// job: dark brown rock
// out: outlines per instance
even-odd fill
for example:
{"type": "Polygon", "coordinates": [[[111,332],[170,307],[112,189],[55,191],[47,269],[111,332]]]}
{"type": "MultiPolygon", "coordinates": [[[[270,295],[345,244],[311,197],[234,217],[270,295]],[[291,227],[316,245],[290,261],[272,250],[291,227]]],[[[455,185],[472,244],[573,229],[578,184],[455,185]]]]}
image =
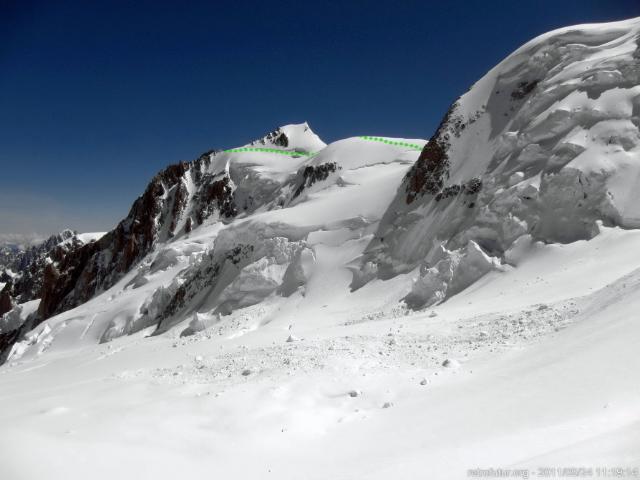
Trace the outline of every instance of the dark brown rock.
{"type": "Polygon", "coordinates": [[[417,196],[427,194],[436,195],[443,189],[445,181],[449,176],[450,162],[448,156],[448,149],[450,145],[450,131],[459,132],[461,123],[455,112],[457,108],[457,103],[453,103],[434,134],[424,147],[417,161],[409,171],[406,178],[407,204],[412,203],[417,196]]]}
{"type": "Polygon", "coordinates": [[[305,188],[308,188],[317,182],[326,180],[332,172],[336,172],[338,168],[339,168],[335,162],[329,162],[323,164],[312,166],[314,165],[308,165],[301,171],[299,171],[295,189],[292,198],[296,198],[303,192],[305,188]]]}
{"type": "Polygon", "coordinates": [[[198,225],[202,224],[205,218],[209,217],[215,210],[219,211],[222,217],[229,219],[237,216],[237,210],[234,199],[234,188],[230,179],[227,175],[217,179],[209,174],[203,177],[200,193],[196,197],[195,219],[198,225]]]}
{"type": "Polygon", "coordinates": [[[10,294],[11,287],[8,283],[0,293],[0,316],[10,311],[14,307],[14,303],[12,298],[10,294]]]}
{"type": "MultiPolygon", "coordinates": [[[[448,154],[452,137],[458,138],[469,124],[475,123],[482,112],[477,112],[467,120],[457,113],[458,103],[456,102],[450,108],[438,127],[435,133],[424,147],[417,161],[409,171],[405,179],[406,191],[406,203],[410,204],[418,197],[426,194],[433,195],[437,201],[455,196],[463,192],[470,195],[479,192],[482,186],[481,180],[476,178],[471,179],[467,184],[445,186],[449,177],[450,163],[448,154]]],[[[535,88],[528,84],[522,87],[523,91],[535,88]]]]}
{"type": "Polygon", "coordinates": [[[252,142],[252,145],[259,143],[260,144],[265,145],[268,143],[278,146],[285,147],[285,148],[289,146],[289,140],[286,134],[280,129],[277,129],[267,134],[267,135],[258,141],[252,142]]]}

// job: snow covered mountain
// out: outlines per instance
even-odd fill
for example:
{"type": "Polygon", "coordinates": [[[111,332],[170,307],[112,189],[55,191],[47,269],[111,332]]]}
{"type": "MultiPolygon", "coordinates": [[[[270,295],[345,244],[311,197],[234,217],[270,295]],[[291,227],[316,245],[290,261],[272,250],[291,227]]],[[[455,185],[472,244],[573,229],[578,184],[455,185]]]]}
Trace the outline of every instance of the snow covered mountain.
{"type": "MultiPolygon", "coordinates": [[[[53,235],[43,241],[25,245],[20,243],[6,243],[0,247],[0,279],[5,283],[11,283],[16,292],[15,296],[18,303],[22,303],[39,297],[41,286],[40,281],[46,263],[56,260],[58,261],[73,247],[84,243],[82,239],[78,237],[77,233],[70,230],[65,230],[57,234],[53,235]]],[[[0,314],[6,313],[0,309],[0,314]]]]}
{"type": "Polygon", "coordinates": [[[46,239],[36,234],[29,235],[11,234],[0,234],[0,268],[5,269],[14,262],[16,258],[26,250],[33,246],[43,242],[46,239]]]}
{"type": "MultiPolygon", "coordinates": [[[[71,251],[95,240],[104,233],[91,233],[79,234],[70,230],[65,230],[42,241],[29,242],[32,244],[7,243],[0,248],[0,280],[4,288],[0,288],[0,303],[22,303],[40,298],[44,273],[48,264],[57,264],[71,251]]],[[[0,316],[9,310],[0,308],[0,316]]]]}
{"type": "Polygon", "coordinates": [[[26,252],[43,243],[46,239],[36,234],[30,235],[6,234],[0,236],[0,290],[13,275],[19,271],[24,269],[24,265],[29,261],[22,261],[26,257],[31,257],[35,256],[26,252]]]}
{"type": "Polygon", "coordinates": [[[421,272],[407,301],[419,307],[442,300],[456,293],[502,263],[509,264],[510,251],[532,241],[567,243],[596,236],[600,224],[637,229],[640,225],[640,43],[637,20],[607,25],[564,29],[541,36],[521,47],[489,72],[453,104],[401,186],[363,260],[362,276],[355,282],[356,287],[374,277],[387,278],[420,266],[421,272]]]}
{"type": "Polygon", "coordinates": [[[31,325],[23,325],[25,316],[32,313],[32,307],[37,307],[43,291],[45,280],[49,280],[46,272],[60,265],[66,257],[83,246],[99,239],[102,233],[91,233],[79,234],[70,230],[66,230],[51,236],[42,242],[36,242],[28,247],[21,243],[7,243],[0,250],[2,255],[0,263],[0,361],[6,355],[6,351],[31,325]]]}
{"type": "MultiPolygon", "coordinates": [[[[53,315],[82,304],[99,292],[108,289],[157,246],[187,233],[206,222],[228,222],[239,216],[245,216],[275,200],[274,194],[286,179],[289,171],[301,163],[311,150],[315,151],[325,146],[306,124],[283,127],[250,144],[269,146],[292,154],[284,172],[272,167],[274,154],[263,156],[240,155],[236,161],[230,162],[233,155],[213,151],[204,154],[192,162],[172,165],[155,176],[142,195],[134,203],[128,216],[113,230],[104,235],[96,242],[84,243],[77,238],[57,248],[60,241],[71,238],[72,232],[63,232],[64,239],[53,237],[22,261],[16,261],[14,268],[24,273],[22,281],[6,278],[6,285],[0,298],[1,314],[8,312],[14,304],[40,298],[37,311],[23,327],[20,321],[20,332],[7,330],[7,324],[0,332],[3,337],[17,338],[37,324],[53,315]],[[32,266],[28,259],[36,255],[38,266],[32,266]],[[47,260],[53,255],[56,262],[47,260]]],[[[7,354],[0,348],[0,359],[7,354]]],[[[16,327],[16,321],[6,323],[16,327]]]]}
{"type": "Polygon", "coordinates": [[[29,289],[14,279],[31,268],[16,267],[3,290],[5,311],[0,321],[0,359],[8,359],[0,374],[0,440],[0,466],[29,479],[51,474],[108,478],[123,473],[167,478],[174,475],[262,478],[277,472],[280,478],[423,478],[426,464],[434,478],[462,478],[475,466],[533,467],[561,463],[638,464],[640,390],[629,382],[640,366],[635,344],[640,330],[632,313],[640,301],[640,18],[623,22],[565,28],[536,38],[503,60],[452,105],[430,140],[361,136],[326,144],[305,124],[284,126],[244,146],[207,152],[194,161],[170,166],[155,176],[121,223],[95,241],[62,240],[38,251],[29,289]],[[23,444],[41,450],[43,463],[28,463],[23,444]],[[84,462],[64,461],[80,448],[84,462]]]}
{"type": "MultiPolygon", "coordinates": [[[[410,165],[416,160],[424,140],[346,139],[327,146],[305,124],[285,126],[249,144],[226,151],[211,151],[190,162],[170,166],[155,176],[143,195],[136,200],[127,218],[96,242],[80,246],[55,263],[48,263],[42,274],[42,295],[36,312],[10,324],[20,324],[20,336],[50,317],[81,305],[83,310],[95,310],[94,295],[106,290],[95,302],[122,300],[123,304],[97,308],[105,314],[91,320],[95,340],[104,341],[152,326],[158,334],[196,315],[210,323],[219,316],[268,300],[275,295],[285,299],[297,292],[303,292],[317,262],[318,252],[314,250],[313,234],[320,235],[324,242],[333,235],[344,239],[365,237],[372,231],[410,165]]],[[[11,355],[17,356],[41,334],[35,330],[11,355]]],[[[48,330],[60,321],[66,326],[67,315],[58,315],[39,328],[48,330]]],[[[342,282],[345,295],[349,293],[348,282],[342,282]]],[[[77,311],[72,309],[69,314],[75,319],[77,311]]],[[[341,275],[349,274],[346,264],[341,275]]],[[[185,331],[195,331],[191,324],[185,331]]]]}

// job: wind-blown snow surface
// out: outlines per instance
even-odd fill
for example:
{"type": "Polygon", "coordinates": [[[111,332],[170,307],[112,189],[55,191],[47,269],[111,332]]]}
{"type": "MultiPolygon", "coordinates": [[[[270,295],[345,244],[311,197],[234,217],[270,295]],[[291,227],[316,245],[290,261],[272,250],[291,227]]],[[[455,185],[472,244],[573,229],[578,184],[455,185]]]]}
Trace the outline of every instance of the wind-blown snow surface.
{"type": "MultiPolygon", "coordinates": [[[[209,165],[212,174],[229,176],[239,214],[228,221],[215,214],[188,232],[177,218],[174,237],[161,231],[153,251],[115,285],[81,306],[45,320],[13,347],[7,364],[0,369],[0,473],[6,478],[298,478],[468,478],[469,468],[640,467],[640,386],[639,382],[640,231],[635,230],[634,185],[638,158],[636,92],[634,72],[619,70],[636,58],[639,20],[615,24],[579,27],[548,34],[529,43],[494,69],[458,102],[467,126],[459,137],[449,132],[447,178],[415,182],[418,151],[355,137],[325,145],[305,124],[283,127],[256,143],[312,155],[286,156],[265,152],[215,152],[209,165]],[[474,114],[499,85],[507,87],[508,102],[490,101],[484,114],[474,114]],[[576,191],[590,198],[576,211],[576,191]],[[556,118],[569,122],[556,130],[556,118]],[[522,79],[522,72],[542,75],[522,79]]],[[[193,185],[187,185],[187,204],[193,200],[193,185]]],[[[27,314],[37,306],[25,304],[27,314]]]]}
{"type": "Polygon", "coordinates": [[[48,325],[66,332],[39,343],[47,352],[0,369],[0,467],[7,478],[133,478],[137,476],[213,478],[465,478],[467,469],[479,467],[637,466],[640,461],[640,386],[637,381],[640,293],[640,232],[606,228],[594,239],[562,246],[525,242],[513,256],[518,266],[505,272],[495,272],[432,311],[406,314],[394,307],[394,281],[374,283],[369,293],[346,303],[342,297],[314,308],[313,297],[340,294],[340,285],[319,284],[308,288],[309,307],[301,297],[277,314],[267,306],[242,311],[191,337],[179,337],[177,330],[163,336],[145,338],[145,332],[96,346],[94,340],[77,349],[77,337],[88,338],[108,299],[98,298],[87,314],[79,310],[48,325]],[[449,369],[440,364],[454,358],[461,366],[449,369]]]}

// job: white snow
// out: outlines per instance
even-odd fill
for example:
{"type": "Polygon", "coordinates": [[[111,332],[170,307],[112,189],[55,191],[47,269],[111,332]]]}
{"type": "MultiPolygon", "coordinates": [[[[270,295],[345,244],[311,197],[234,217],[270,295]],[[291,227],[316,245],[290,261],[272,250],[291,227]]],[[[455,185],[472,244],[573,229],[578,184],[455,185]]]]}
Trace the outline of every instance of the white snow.
{"type": "Polygon", "coordinates": [[[106,234],[106,232],[89,232],[85,233],[77,234],[76,237],[83,243],[89,243],[93,241],[97,241],[98,240],[106,234]]]}
{"type": "MultiPolygon", "coordinates": [[[[14,345],[6,364],[0,367],[0,475],[9,479],[248,478],[309,479],[470,478],[470,470],[481,468],[530,469],[530,477],[543,467],[640,467],[640,357],[637,346],[640,335],[640,238],[637,188],[640,140],[637,134],[638,90],[617,73],[628,63],[640,25],[638,20],[615,24],[574,27],[544,35],[522,47],[486,75],[460,100],[460,111],[470,123],[451,147],[451,183],[482,177],[477,209],[462,196],[439,203],[427,195],[408,206],[403,181],[421,152],[353,137],[325,145],[306,124],[282,126],[290,149],[316,153],[299,157],[260,152],[225,152],[212,155],[208,174],[228,173],[247,208],[231,223],[212,217],[188,233],[161,237],[154,250],[111,288],[78,307],[45,320],[14,345]],[[524,74],[542,75],[535,98],[524,100],[513,115],[501,116],[506,105],[494,96],[498,86],[508,97],[524,74]],[[592,90],[575,90],[581,82],[592,90]]],[[[21,324],[37,309],[37,300],[20,306],[2,318],[6,328],[21,324]]],[[[196,186],[189,174],[186,179],[187,203],[193,200],[196,186]]],[[[422,146],[426,141],[398,139],[422,146]]],[[[83,242],[101,234],[83,234],[83,242]]]]}
{"type": "MultiPolygon", "coordinates": [[[[636,346],[640,328],[635,316],[640,304],[640,233],[606,228],[595,239],[562,246],[537,244],[523,247],[513,257],[518,267],[492,274],[434,310],[439,314],[395,312],[372,294],[330,304],[320,316],[299,297],[288,320],[252,328],[258,309],[231,316],[191,336],[179,338],[177,331],[159,337],[127,336],[99,346],[92,342],[81,348],[56,335],[45,354],[12,362],[0,370],[0,464],[8,478],[99,478],[150,476],[169,479],[178,474],[191,478],[222,476],[229,478],[421,478],[427,469],[431,478],[464,478],[468,469],[480,467],[533,468],[551,465],[595,465],[638,466],[640,388],[633,381],[640,364],[636,346]],[[354,322],[354,310],[364,307],[380,316],[354,322]],[[297,341],[287,343],[289,322],[293,322],[297,341]],[[32,451],[38,451],[38,462],[28,461],[32,451]],[[442,366],[447,358],[455,368],[442,366]]],[[[51,331],[42,328],[39,336],[51,336],[51,331]]],[[[67,328],[82,320],[69,318],[67,328]]],[[[314,286],[308,285],[308,297],[314,296],[314,286]]]]}
{"type": "Polygon", "coordinates": [[[473,180],[483,182],[476,196],[458,194],[440,199],[430,194],[419,194],[413,202],[407,202],[407,181],[398,191],[361,263],[362,284],[374,277],[387,278],[413,270],[425,261],[433,266],[443,245],[448,251],[457,251],[473,241],[492,256],[501,257],[520,236],[527,234],[548,242],[570,242],[595,236],[597,220],[631,229],[640,226],[640,133],[639,129],[640,95],[640,71],[637,67],[640,18],[624,22],[573,27],[546,34],[520,48],[491,70],[457,101],[446,126],[449,173],[444,179],[445,186],[461,186],[473,180]]]}

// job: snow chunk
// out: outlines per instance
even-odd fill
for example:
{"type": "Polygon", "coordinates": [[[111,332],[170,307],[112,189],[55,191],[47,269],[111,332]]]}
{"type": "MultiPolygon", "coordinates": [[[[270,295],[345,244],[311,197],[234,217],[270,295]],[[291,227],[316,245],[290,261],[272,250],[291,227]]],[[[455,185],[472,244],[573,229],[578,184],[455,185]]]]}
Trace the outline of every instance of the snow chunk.
{"type": "Polygon", "coordinates": [[[421,267],[419,277],[415,280],[410,294],[406,296],[404,300],[410,308],[418,309],[432,305],[460,292],[490,271],[500,269],[500,262],[498,258],[488,256],[474,241],[469,241],[465,248],[450,252],[442,247],[442,257],[432,268],[425,264],[421,267]]]}

